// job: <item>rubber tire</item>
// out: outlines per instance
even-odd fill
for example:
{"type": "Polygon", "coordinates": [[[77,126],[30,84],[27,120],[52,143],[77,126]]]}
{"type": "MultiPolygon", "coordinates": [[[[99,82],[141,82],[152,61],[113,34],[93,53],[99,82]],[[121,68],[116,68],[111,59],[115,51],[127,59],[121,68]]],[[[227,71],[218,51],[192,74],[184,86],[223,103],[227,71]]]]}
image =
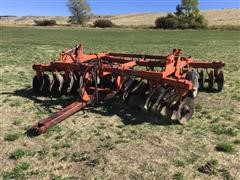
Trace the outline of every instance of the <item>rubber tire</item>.
{"type": "Polygon", "coordinates": [[[218,93],[219,92],[223,89],[224,80],[224,76],[223,71],[219,71],[216,77],[217,89],[218,93]]]}
{"type": "Polygon", "coordinates": [[[212,70],[209,72],[208,83],[208,89],[211,90],[213,89],[214,85],[214,80],[215,82],[214,77],[214,72],[212,70]]]}
{"type": "Polygon", "coordinates": [[[199,73],[199,87],[202,91],[204,89],[205,77],[204,70],[202,69],[199,73]]]}

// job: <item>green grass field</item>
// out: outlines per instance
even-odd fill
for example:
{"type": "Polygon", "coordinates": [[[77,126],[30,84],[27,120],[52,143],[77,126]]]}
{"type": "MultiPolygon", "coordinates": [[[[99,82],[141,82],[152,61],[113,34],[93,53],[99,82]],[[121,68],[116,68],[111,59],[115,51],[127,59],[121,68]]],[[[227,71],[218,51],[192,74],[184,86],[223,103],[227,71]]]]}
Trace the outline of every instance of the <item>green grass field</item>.
{"type": "Polygon", "coordinates": [[[0,110],[1,114],[0,123],[0,175],[5,179],[240,179],[239,169],[240,165],[240,81],[239,77],[240,51],[240,31],[170,31],[118,29],[92,29],[58,28],[16,27],[1,27],[0,51],[1,69],[0,89],[1,87],[0,110]],[[66,97],[55,99],[39,97],[34,97],[31,88],[31,83],[34,72],[31,67],[34,62],[46,63],[58,56],[61,50],[70,47],[80,42],[84,44],[86,51],[95,53],[100,51],[157,54],[169,54],[173,48],[183,48],[184,55],[203,60],[223,60],[226,64],[224,70],[226,79],[224,90],[219,93],[211,93],[201,92],[196,100],[196,111],[192,120],[184,126],[169,123],[162,119],[156,121],[156,117],[133,110],[116,98],[94,108],[89,108],[72,116],[45,134],[37,137],[28,137],[25,132],[32,125],[37,121],[58,110],[70,100],[66,97]],[[202,173],[201,167],[208,163],[212,165],[208,173],[202,173]]]}

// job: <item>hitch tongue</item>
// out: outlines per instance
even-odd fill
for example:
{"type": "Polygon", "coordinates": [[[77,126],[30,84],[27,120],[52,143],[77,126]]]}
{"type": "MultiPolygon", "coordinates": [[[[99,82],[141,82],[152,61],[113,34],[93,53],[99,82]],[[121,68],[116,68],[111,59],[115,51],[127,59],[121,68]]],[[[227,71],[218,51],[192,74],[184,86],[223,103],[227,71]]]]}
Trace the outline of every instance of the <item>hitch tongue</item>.
{"type": "Polygon", "coordinates": [[[55,113],[54,113],[50,116],[40,121],[31,128],[31,130],[34,134],[39,135],[46,132],[48,129],[59,123],[65,119],[72,115],[78,111],[82,109],[87,105],[88,105],[88,102],[81,100],[79,100],[72,103],[66,107],[59,111],[55,113]]]}

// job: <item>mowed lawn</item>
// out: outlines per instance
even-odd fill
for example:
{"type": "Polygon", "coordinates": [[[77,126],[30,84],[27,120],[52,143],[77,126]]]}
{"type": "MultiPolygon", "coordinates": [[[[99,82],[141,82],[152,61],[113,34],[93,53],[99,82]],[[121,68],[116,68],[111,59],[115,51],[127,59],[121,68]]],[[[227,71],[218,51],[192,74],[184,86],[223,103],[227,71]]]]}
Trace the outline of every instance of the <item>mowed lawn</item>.
{"type": "Polygon", "coordinates": [[[1,71],[0,86],[1,90],[0,107],[0,178],[26,179],[240,179],[240,91],[239,65],[240,61],[240,31],[173,31],[118,29],[80,29],[68,27],[63,28],[13,27],[1,27],[0,52],[1,71]],[[57,57],[61,50],[75,45],[79,43],[84,43],[85,51],[94,53],[102,51],[155,54],[169,54],[173,48],[183,48],[184,55],[206,61],[223,60],[226,64],[224,69],[225,77],[225,85],[223,91],[219,93],[213,93],[201,92],[196,100],[196,111],[192,120],[184,126],[175,124],[148,114],[130,108],[123,102],[117,98],[106,102],[94,108],[89,108],[74,115],[58,125],[45,134],[37,137],[30,137],[25,132],[37,121],[60,109],[70,101],[70,97],[63,97],[58,99],[45,97],[35,97],[31,89],[31,83],[34,73],[31,66],[34,62],[46,63],[57,57]],[[200,172],[204,165],[207,173],[200,172]]]}

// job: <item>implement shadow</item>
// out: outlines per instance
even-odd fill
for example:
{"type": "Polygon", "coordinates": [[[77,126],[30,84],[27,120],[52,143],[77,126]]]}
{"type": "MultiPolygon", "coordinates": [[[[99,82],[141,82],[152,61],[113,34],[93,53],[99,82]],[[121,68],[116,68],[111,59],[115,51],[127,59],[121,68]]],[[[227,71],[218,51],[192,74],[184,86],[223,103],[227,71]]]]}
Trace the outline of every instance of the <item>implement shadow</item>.
{"type": "Polygon", "coordinates": [[[12,92],[4,92],[0,93],[2,95],[8,95],[21,97],[29,99],[33,101],[35,106],[40,110],[38,111],[47,111],[48,113],[52,113],[60,109],[58,108],[60,107],[55,107],[58,106],[65,107],[75,100],[76,99],[72,96],[66,97],[52,98],[48,96],[40,95],[35,95],[32,88],[24,88],[26,89],[22,89],[16,90],[12,92]]]}
{"type": "MultiPolygon", "coordinates": [[[[88,107],[84,110],[105,116],[112,117],[110,116],[116,115],[120,118],[125,125],[135,125],[145,123],[145,122],[150,123],[156,125],[164,125],[162,126],[170,125],[174,125],[178,123],[172,121],[169,119],[164,117],[160,117],[143,111],[137,108],[133,108],[129,106],[122,100],[119,98],[115,97],[111,99],[98,104],[98,108],[95,106],[88,107]]],[[[23,89],[17,90],[13,92],[4,92],[0,94],[3,95],[11,95],[26,98],[31,100],[35,103],[37,108],[41,111],[46,111],[50,113],[53,113],[59,110],[61,110],[55,106],[61,106],[61,108],[62,108],[68,105],[77,99],[77,97],[75,96],[62,97],[56,98],[52,98],[45,96],[36,96],[32,89],[33,88],[25,88],[27,89],[23,89]]]]}
{"type": "MultiPolygon", "coordinates": [[[[72,96],[66,97],[52,98],[48,96],[39,95],[35,95],[32,88],[24,88],[26,89],[22,89],[16,90],[12,92],[4,92],[0,93],[2,95],[8,95],[26,98],[31,100],[34,102],[34,106],[41,112],[45,111],[46,112],[50,113],[50,114],[58,111],[64,107],[68,105],[74,101],[77,98],[72,96]]],[[[33,138],[39,135],[31,128],[27,130],[26,131],[25,133],[28,137],[33,138]]]]}
{"type": "Polygon", "coordinates": [[[156,125],[160,125],[164,126],[171,125],[175,125],[179,123],[171,121],[169,118],[164,117],[160,117],[156,115],[154,115],[148,112],[142,112],[144,111],[138,108],[133,108],[128,105],[122,100],[119,98],[115,97],[112,99],[108,100],[104,102],[100,105],[100,108],[91,108],[90,111],[95,113],[100,114],[103,116],[107,116],[112,117],[110,116],[116,115],[121,118],[122,122],[126,125],[136,125],[144,123],[148,123],[156,125]]]}

